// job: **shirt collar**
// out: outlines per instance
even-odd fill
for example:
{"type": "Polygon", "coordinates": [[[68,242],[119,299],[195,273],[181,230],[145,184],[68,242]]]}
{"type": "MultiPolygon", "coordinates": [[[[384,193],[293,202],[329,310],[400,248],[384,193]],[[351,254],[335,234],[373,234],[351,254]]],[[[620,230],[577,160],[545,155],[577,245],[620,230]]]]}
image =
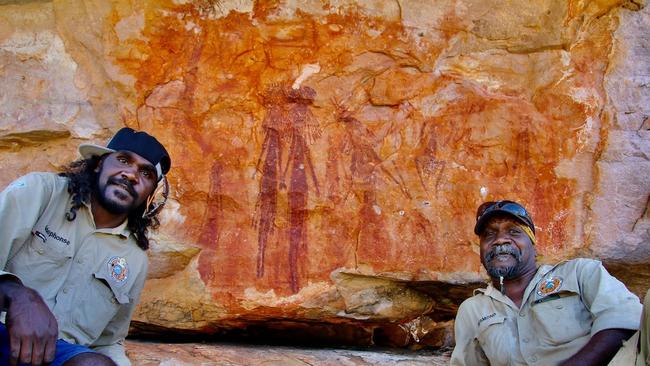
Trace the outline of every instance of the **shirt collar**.
{"type": "Polygon", "coordinates": [[[128,228],[128,217],[123,223],[116,227],[112,228],[108,228],[96,229],[96,232],[104,233],[121,236],[124,238],[128,238],[131,233],[131,232],[128,228]]]}
{"type": "MultiPolygon", "coordinates": [[[[566,261],[563,261],[553,266],[549,265],[541,265],[536,271],[535,275],[527,286],[524,292],[523,300],[522,305],[526,303],[529,296],[535,289],[540,280],[553,270],[557,266],[566,261]]],[[[488,286],[484,289],[479,289],[475,290],[500,302],[508,304],[514,308],[517,308],[513,301],[508,297],[501,293],[501,291],[493,286],[491,281],[489,281],[488,286]]]]}
{"type": "MultiPolygon", "coordinates": [[[[107,228],[95,229],[96,232],[103,233],[120,236],[124,238],[128,238],[132,233],[128,227],[128,217],[119,225],[113,228],[107,228]]],[[[85,202],[83,203],[87,210],[89,220],[93,227],[95,226],[94,218],[92,214],[91,204],[85,202]]]]}

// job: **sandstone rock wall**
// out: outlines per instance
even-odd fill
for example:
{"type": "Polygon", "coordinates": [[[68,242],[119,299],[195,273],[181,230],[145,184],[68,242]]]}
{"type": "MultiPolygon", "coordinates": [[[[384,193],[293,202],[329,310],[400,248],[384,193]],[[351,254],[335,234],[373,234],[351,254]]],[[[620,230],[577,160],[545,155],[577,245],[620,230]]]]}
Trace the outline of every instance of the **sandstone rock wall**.
{"type": "MultiPolygon", "coordinates": [[[[400,331],[413,338],[437,327],[447,328],[459,301],[469,294],[465,287],[483,278],[473,226],[475,208],[484,200],[511,198],[527,204],[537,224],[539,261],[550,262],[582,255],[601,258],[639,294],[650,287],[650,228],[649,11],[643,2],[538,0],[517,3],[465,0],[423,1],[265,1],[58,0],[52,1],[0,1],[0,186],[30,170],[56,170],[76,157],[76,145],[88,141],[102,142],[123,125],[150,131],[166,145],[172,156],[172,198],[163,214],[163,226],[150,253],[151,271],[134,323],[139,330],[168,328],[206,332],[260,322],[319,324],[367,324],[370,342],[380,329],[395,344],[400,331]]],[[[445,344],[444,332],[434,343],[445,344]]]]}

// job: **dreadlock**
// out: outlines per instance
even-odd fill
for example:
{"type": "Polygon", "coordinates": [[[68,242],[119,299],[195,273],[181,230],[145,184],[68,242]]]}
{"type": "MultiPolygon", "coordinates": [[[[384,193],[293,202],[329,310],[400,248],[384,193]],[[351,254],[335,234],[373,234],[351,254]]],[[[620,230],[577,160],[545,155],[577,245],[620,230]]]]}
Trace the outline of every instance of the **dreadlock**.
{"type": "MultiPolygon", "coordinates": [[[[77,211],[83,206],[90,203],[92,194],[98,194],[96,185],[97,175],[95,170],[102,158],[94,156],[90,158],[74,161],[67,166],[59,175],[68,178],[68,191],[71,196],[71,200],[72,204],[70,209],[66,214],[67,221],[74,221],[77,215],[77,211]]],[[[146,208],[146,203],[144,203],[129,213],[127,227],[134,236],[139,247],[144,250],[149,249],[149,240],[147,236],[149,229],[157,229],[160,224],[157,216],[143,218],[143,214],[146,208]]]]}

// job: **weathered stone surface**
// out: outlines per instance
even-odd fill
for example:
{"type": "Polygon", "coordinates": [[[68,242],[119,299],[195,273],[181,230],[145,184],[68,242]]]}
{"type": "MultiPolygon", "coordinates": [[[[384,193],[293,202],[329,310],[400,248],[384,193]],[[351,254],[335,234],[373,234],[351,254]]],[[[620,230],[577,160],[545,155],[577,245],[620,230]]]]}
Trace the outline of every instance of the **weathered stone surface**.
{"type": "Polygon", "coordinates": [[[620,10],[620,24],[615,33],[613,54],[607,71],[604,85],[610,102],[605,110],[609,129],[603,150],[597,161],[598,173],[598,193],[593,198],[591,223],[591,245],[594,255],[620,262],[645,263],[650,256],[650,219],[648,212],[650,205],[650,166],[648,162],[650,155],[650,131],[646,125],[650,114],[650,50],[647,46],[650,42],[650,12],[646,9],[641,12],[620,10]],[[626,233],[623,237],[620,232],[626,233]]]}
{"type": "Polygon", "coordinates": [[[145,1],[57,0],[50,2],[0,1],[0,148],[0,186],[29,170],[56,170],[74,157],[77,144],[84,141],[103,141],[122,125],[148,130],[167,145],[173,160],[172,198],[162,216],[163,225],[150,252],[151,271],[133,327],[144,334],[171,328],[178,332],[226,333],[251,326],[262,334],[293,329],[303,336],[326,334],[338,343],[447,346],[456,307],[484,277],[472,228],[475,208],[484,200],[507,198],[523,201],[536,219],[540,262],[550,262],[582,255],[599,258],[640,294],[650,286],[650,216],[649,38],[650,10],[640,1],[596,1],[535,0],[513,6],[501,1],[448,0],[425,3],[418,1],[213,1],[149,0],[145,1]]]}
{"type": "Polygon", "coordinates": [[[426,366],[440,366],[449,364],[449,354],[438,355],[407,352],[386,352],[336,349],[326,350],[263,346],[247,346],[228,344],[155,344],[137,341],[127,341],[127,353],[135,366],[188,366],[192,365],[249,366],[301,366],[305,365],[334,366],[346,365],[351,366],[426,366]]]}
{"type": "Polygon", "coordinates": [[[92,137],[99,127],[92,112],[92,106],[86,95],[75,79],[77,68],[77,64],[68,52],[61,37],[56,31],[53,7],[51,3],[37,3],[33,4],[3,6],[0,15],[0,21],[3,25],[0,31],[0,73],[3,83],[3,91],[0,100],[0,148],[9,148],[30,145],[38,145],[57,138],[76,137],[87,138],[92,137]]]}

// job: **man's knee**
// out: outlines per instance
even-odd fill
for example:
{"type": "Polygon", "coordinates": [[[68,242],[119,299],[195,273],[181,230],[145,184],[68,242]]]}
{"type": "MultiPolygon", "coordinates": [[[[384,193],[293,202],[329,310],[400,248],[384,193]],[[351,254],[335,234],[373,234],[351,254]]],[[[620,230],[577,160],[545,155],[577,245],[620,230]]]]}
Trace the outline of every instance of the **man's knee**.
{"type": "Polygon", "coordinates": [[[110,358],[104,355],[97,353],[92,353],[83,353],[76,356],[65,362],[63,366],[117,366],[110,358]]]}

